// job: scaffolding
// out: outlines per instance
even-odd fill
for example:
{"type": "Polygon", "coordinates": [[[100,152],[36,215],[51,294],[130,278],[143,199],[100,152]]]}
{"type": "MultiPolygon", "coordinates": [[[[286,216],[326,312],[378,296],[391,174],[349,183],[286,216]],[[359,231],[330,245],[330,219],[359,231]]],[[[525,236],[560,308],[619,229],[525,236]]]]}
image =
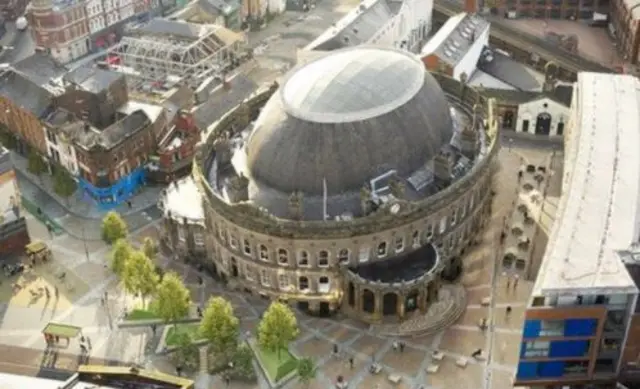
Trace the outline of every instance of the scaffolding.
{"type": "Polygon", "coordinates": [[[226,70],[235,66],[245,50],[244,37],[218,25],[201,25],[163,20],[158,20],[157,24],[147,28],[143,27],[132,31],[129,36],[125,36],[119,43],[108,50],[107,57],[112,59],[110,67],[127,73],[129,78],[139,79],[138,85],[148,83],[161,83],[183,81],[195,88],[209,76],[222,76],[226,70]]]}

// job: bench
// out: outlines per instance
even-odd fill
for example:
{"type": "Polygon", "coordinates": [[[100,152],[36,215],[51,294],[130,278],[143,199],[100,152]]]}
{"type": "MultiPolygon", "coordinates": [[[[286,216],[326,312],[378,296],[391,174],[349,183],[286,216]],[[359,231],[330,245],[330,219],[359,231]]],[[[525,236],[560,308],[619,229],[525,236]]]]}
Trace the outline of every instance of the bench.
{"type": "Polygon", "coordinates": [[[434,351],[431,356],[433,360],[437,361],[441,361],[444,359],[444,355],[442,352],[438,351],[434,351]]]}
{"type": "Polygon", "coordinates": [[[400,375],[394,374],[392,374],[388,376],[388,380],[392,383],[394,384],[398,384],[401,380],[402,379],[400,375]]]}
{"type": "Polygon", "coordinates": [[[439,369],[439,365],[431,364],[426,368],[426,372],[430,374],[435,374],[437,373],[439,369]]]}
{"type": "Polygon", "coordinates": [[[468,363],[468,359],[464,357],[461,357],[456,360],[456,365],[461,368],[465,368],[466,367],[468,363]]]}
{"type": "Polygon", "coordinates": [[[491,303],[491,297],[486,297],[481,300],[481,306],[489,306],[491,303]]]}

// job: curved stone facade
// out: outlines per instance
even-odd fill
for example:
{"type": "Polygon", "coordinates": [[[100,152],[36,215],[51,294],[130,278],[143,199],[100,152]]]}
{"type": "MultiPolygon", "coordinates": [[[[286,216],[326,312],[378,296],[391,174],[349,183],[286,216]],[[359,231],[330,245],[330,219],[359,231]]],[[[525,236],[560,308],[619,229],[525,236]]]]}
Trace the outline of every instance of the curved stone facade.
{"type": "MultiPolygon", "coordinates": [[[[390,316],[402,319],[413,310],[426,311],[438,297],[438,291],[443,279],[455,279],[462,269],[462,256],[468,246],[474,242],[490,214],[493,177],[498,146],[498,126],[493,114],[493,101],[486,100],[474,90],[440,74],[434,74],[451,103],[470,116],[476,115],[485,139],[484,155],[465,175],[438,192],[422,200],[402,202],[399,210],[381,209],[369,215],[349,220],[304,221],[278,218],[245,202],[231,203],[225,201],[212,189],[207,172],[210,166],[218,140],[234,131],[240,122],[246,122],[246,108],[255,118],[276,89],[276,85],[253,96],[219,120],[196,155],[193,172],[193,178],[202,196],[203,221],[180,220],[168,216],[172,228],[178,225],[186,231],[200,231],[202,222],[207,232],[204,236],[206,263],[220,275],[241,290],[294,303],[313,312],[328,314],[342,307],[344,312],[361,320],[373,323],[390,316]],[[430,244],[438,257],[433,266],[416,278],[395,282],[385,282],[360,276],[354,269],[361,265],[394,260],[423,250],[430,244]]],[[[180,243],[180,239],[172,239],[173,244],[180,243]]]]}

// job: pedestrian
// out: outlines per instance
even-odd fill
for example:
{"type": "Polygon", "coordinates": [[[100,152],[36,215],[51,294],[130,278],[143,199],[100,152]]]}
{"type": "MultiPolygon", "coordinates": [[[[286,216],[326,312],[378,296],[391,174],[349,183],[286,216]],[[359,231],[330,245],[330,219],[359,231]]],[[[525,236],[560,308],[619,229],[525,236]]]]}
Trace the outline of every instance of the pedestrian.
{"type": "Polygon", "coordinates": [[[156,324],[152,324],[151,327],[152,332],[155,337],[156,333],[157,328],[156,324]]]}
{"type": "Polygon", "coordinates": [[[44,289],[45,291],[45,295],[47,300],[50,299],[50,293],[48,287],[46,287],[44,289]]]}
{"type": "Polygon", "coordinates": [[[80,348],[82,353],[85,354],[87,353],[87,349],[85,345],[84,344],[80,344],[80,348]]]}
{"type": "Polygon", "coordinates": [[[403,353],[405,348],[405,344],[404,342],[400,342],[399,346],[401,354],[402,353],[403,353]]]}
{"type": "Polygon", "coordinates": [[[506,313],[508,317],[512,311],[512,310],[511,306],[507,306],[506,309],[506,313]]]}
{"type": "Polygon", "coordinates": [[[132,209],[132,202],[129,200],[127,200],[126,203],[129,209],[132,209]]]}
{"type": "Polygon", "coordinates": [[[336,344],[334,344],[333,348],[333,352],[336,356],[338,354],[339,348],[338,350],[338,345],[336,344]]]}
{"type": "Polygon", "coordinates": [[[105,306],[103,305],[105,305],[105,299],[103,295],[101,298],[101,305],[105,306]]]}
{"type": "Polygon", "coordinates": [[[398,351],[399,347],[399,342],[397,341],[395,341],[392,343],[392,347],[394,351],[398,351]]]}
{"type": "Polygon", "coordinates": [[[58,299],[59,297],[59,290],[57,286],[54,286],[54,288],[55,298],[58,299]]]}
{"type": "Polygon", "coordinates": [[[227,374],[225,377],[225,381],[227,388],[230,384],[230,378],[227,374]]]}
{"type": "Polygon", "coordinates": [[[352,357],[350,357],[349,360],[351,370],[355,369],[354,368],[354,358],[352,357]]]}
{"type": "Polygon", "coordinates": [[[201,308],[201,307],[198,306],[197,309],[197,314],[199,318],[202,318],[203,316],[203,312],[201,308]]]}
{"type": "Polygon", "coordinates": [[[176,372],[178,377],[181,377],[182,372],[182,368],[179,364],[177,367],[176,365],[176,372]]]}
{"type": "Polygon", "coordinates": [[[56,335],[55,338],[55,342],[58,343],[59,343],[59,341],[60,339],[58,335],[56,335]]]}
{"type": "Polygon", "coordinates": [[[510,288],[510,278],[507,278],[506,282],[506,286],[507,292],[510,288]]]}
{"type": "Polygon", "coordinates": [[[513,286],[514,292],[517,288],[519,279],[519,275],[517,273],[514,277],[514,282],[513,286]]]}
{"type": "Polygon", "coordinates": [[[91,341],[89,337],[86,338],[86,339],[89,351],[90,350],[92,349],[92,345],[91,341]]]}

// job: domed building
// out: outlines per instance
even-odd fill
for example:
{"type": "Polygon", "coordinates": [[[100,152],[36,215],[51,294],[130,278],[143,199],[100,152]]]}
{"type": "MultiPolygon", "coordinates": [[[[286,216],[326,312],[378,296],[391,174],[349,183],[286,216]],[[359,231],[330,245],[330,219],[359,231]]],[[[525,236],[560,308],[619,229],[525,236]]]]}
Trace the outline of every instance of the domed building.
{"type": "Polygon", "coordinates": [[[404,319],[413,311],[426,312],[437,299],[443,282],[454,280],[463,269],[462,254],[478,234],[490,213],[492,176],[497,146],[497,126],[491,115],[492,105],[473,90],[447,77],[428,73],[419,59],[400,50],[369,47],[356,47],[334,52],[292,70],[282,83],[252,96],[217,122],[197,154],[193,177],[202,197],[206,253],[216,272],[241,290],[290,302],[314,313],[328,314],[340,309],[347,314],[369,322],[378,322],[388,317],[404,319]]]}

